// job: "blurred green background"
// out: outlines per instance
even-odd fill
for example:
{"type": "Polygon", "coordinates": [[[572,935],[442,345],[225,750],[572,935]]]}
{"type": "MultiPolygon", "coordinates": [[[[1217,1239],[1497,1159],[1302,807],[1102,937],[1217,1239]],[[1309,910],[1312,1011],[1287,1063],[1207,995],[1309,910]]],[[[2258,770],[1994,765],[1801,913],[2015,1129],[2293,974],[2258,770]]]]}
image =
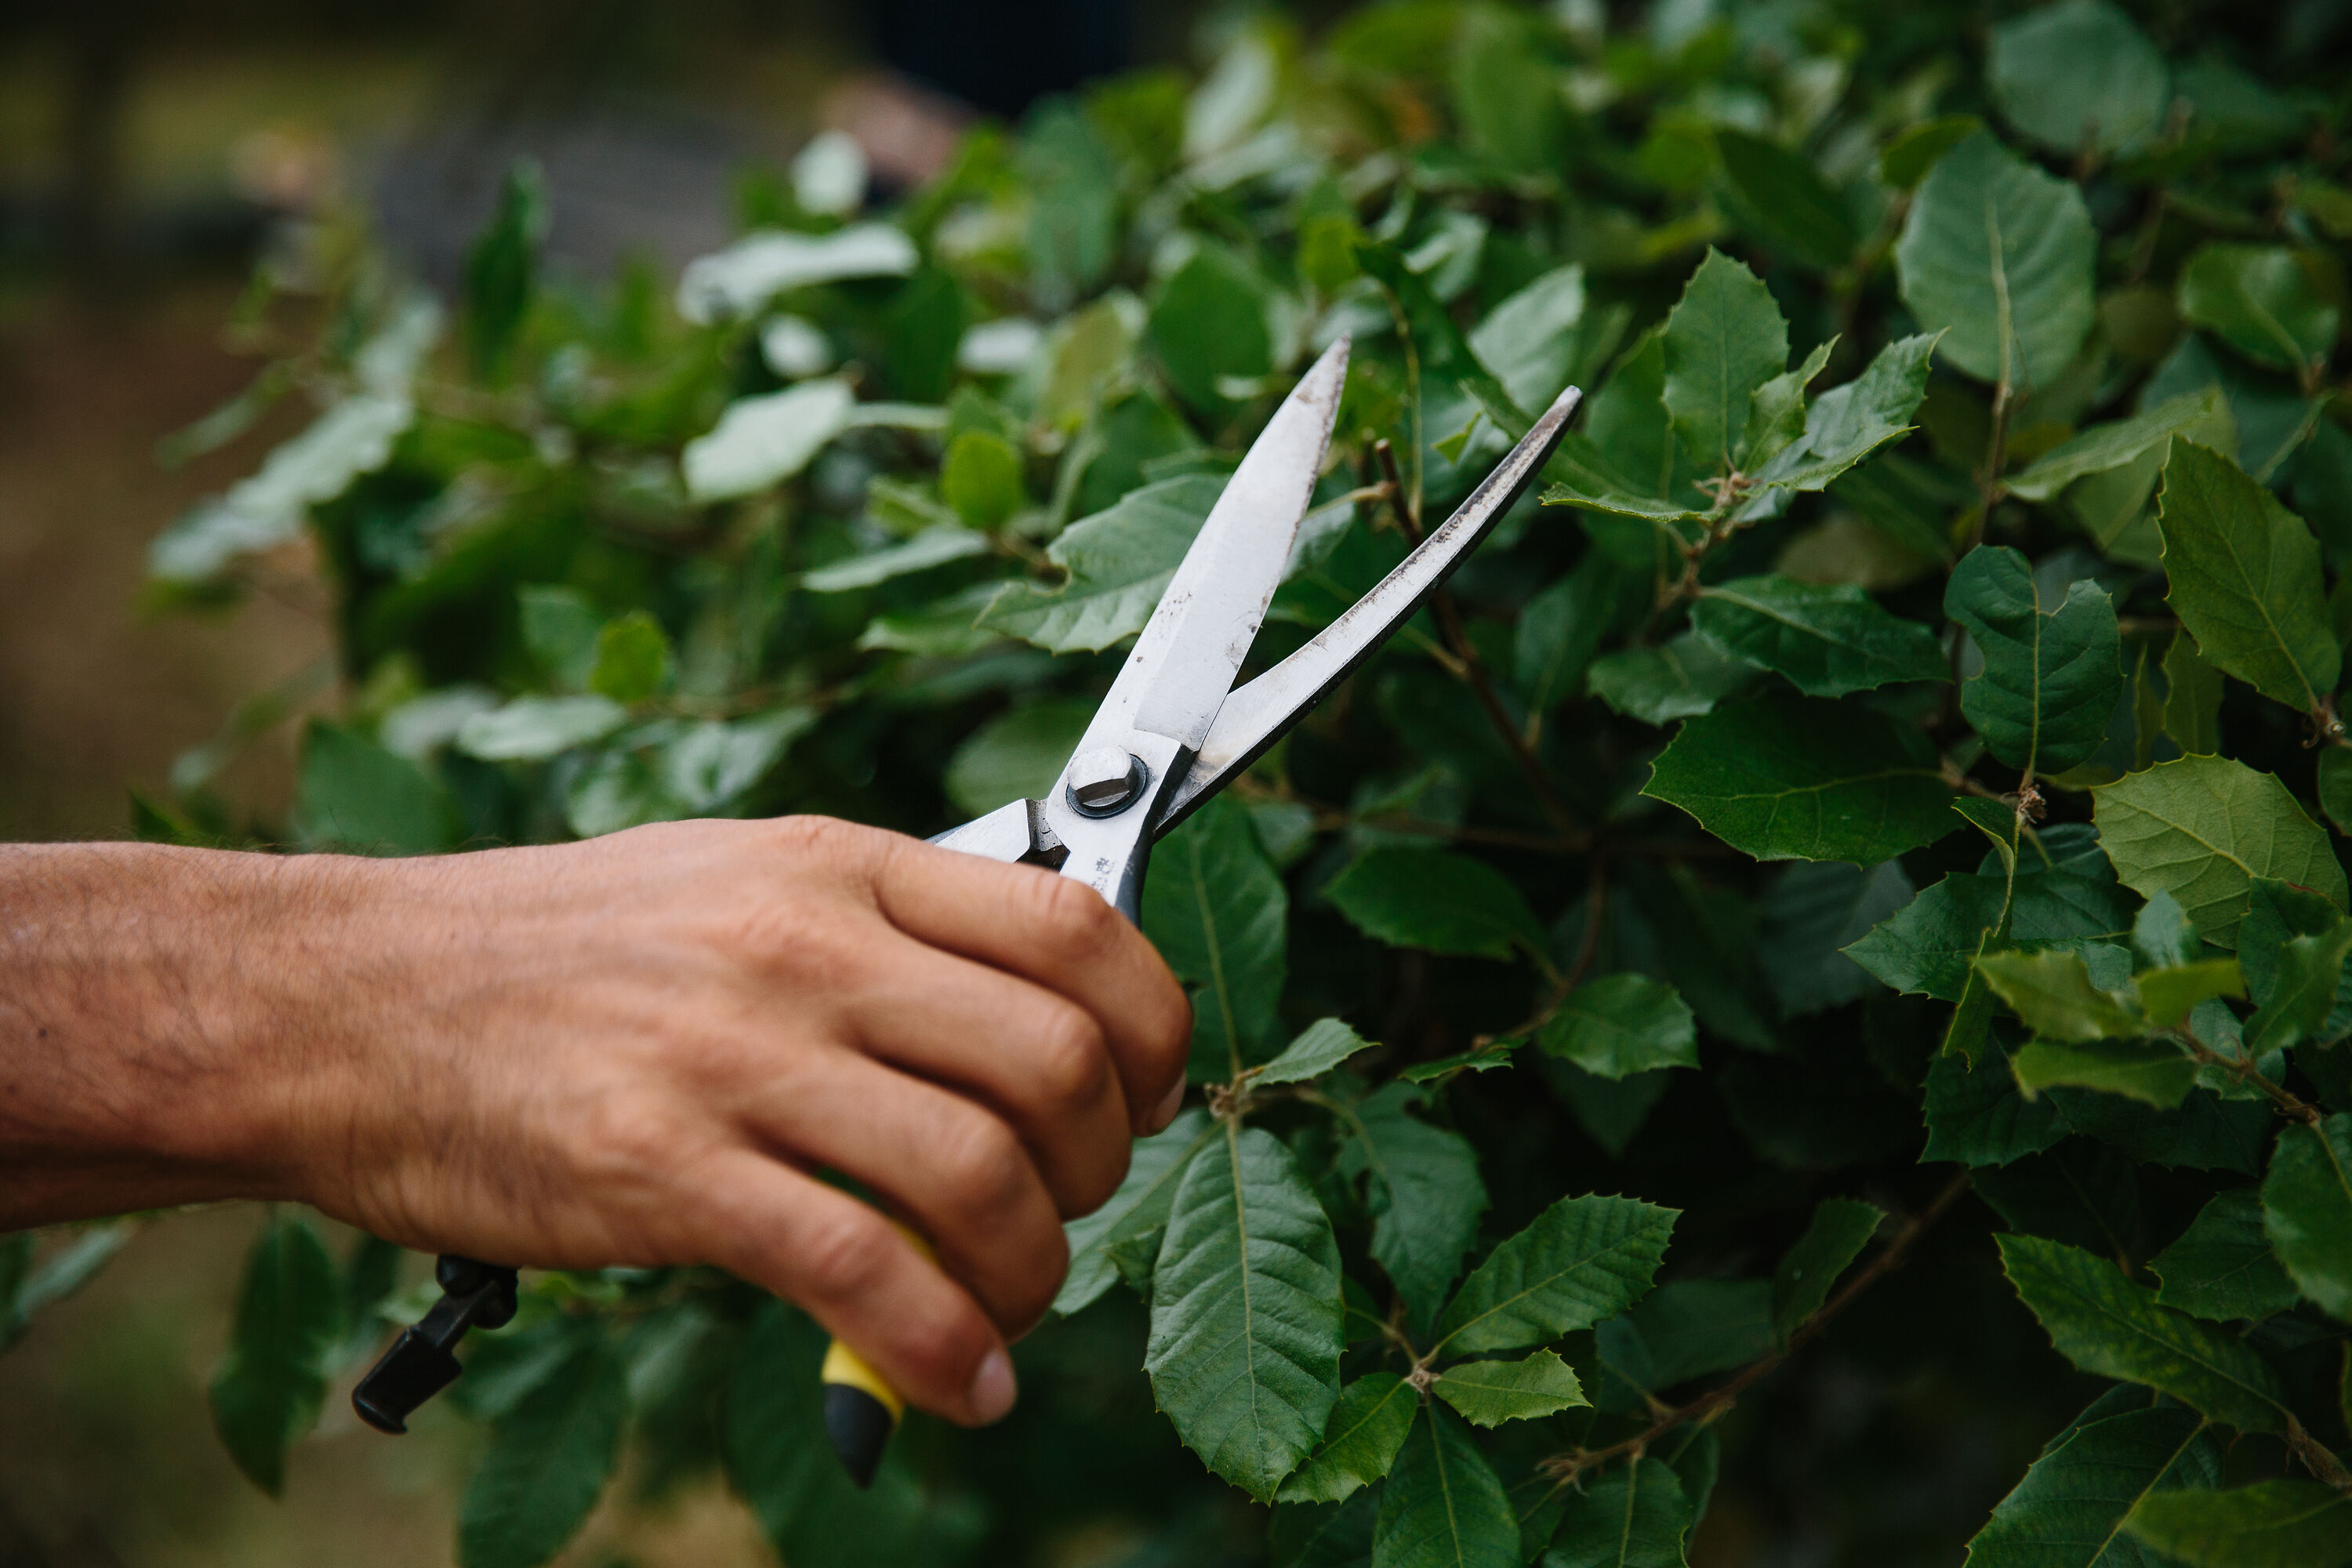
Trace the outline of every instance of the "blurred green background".
{"type": "MultiPolygon", "coordinates": [[[[776,168],[826,126],[857,135],[885,187],[920,180],[974,117],[1014,118],[1036,96],[1125,66],[1185,58],[1206,17],[1191,5],[839,3],[818,0],[424,0],[394,5],[246,0],[207,5],[89,1],[76,7],[0,3],[0,839],[123,837],[127,785],[161,788],[175,757],[218,733],[240,696],[303,679],[330,651],[323,595],[300,580],[215,618],[141,614],[144,549],[160,526],[238,473],[242,451],[166,469],[156,443],[238,388],[252,373],[222,330],[257,256],[310,215],[341,204],[366,207],[404,262],[445,286],[515,155],[539,159],[553,195],[552,265],[593,279],[636,258],[669,270],[729,235],[733,184],[748,171],[776,168]]],[[[434,1406],[403,1443],[362,1430],[338,1394],[317,1437],[299,1447],[283,1503],[243,1483],[210,1431],[203,1388],[226,1337],[237,1267],[260,1215],[246,1206],[151,1225],[87,1292],[47,1313],[0,1367],[0,1563],[11,1568],[446,1564],[472,1429],[434,1406]]],[[[600,1515],[562,1562],[708,1568],[772,1561],[747,1511],[712,1489],[628,1524],[600,1515]]],[[[283,725],[243,754],[215,787],[265,818],[283,810],[297,725],[283,725]]]]}

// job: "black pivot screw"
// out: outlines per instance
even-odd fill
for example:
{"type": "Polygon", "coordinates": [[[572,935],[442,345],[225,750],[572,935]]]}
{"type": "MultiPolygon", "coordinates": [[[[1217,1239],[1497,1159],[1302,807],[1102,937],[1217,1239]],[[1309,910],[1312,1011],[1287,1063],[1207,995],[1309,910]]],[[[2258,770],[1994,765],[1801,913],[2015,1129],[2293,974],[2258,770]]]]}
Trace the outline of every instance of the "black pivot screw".
{"type": "Polygon", "coordinates": [[[444,1294],[420,1322],[405,1330],[353,1390],[352,1402],[356,1413],[368,1425],[388,1434],[404,1434],[407,1416],[456,1379],[463,1369],[452,1352],[468,1328],[499,1329],[512,1320],[517,1309],[518,1270],[452,1255],[443,1255],[436,1259],[436,1278],[444,1294]]]}

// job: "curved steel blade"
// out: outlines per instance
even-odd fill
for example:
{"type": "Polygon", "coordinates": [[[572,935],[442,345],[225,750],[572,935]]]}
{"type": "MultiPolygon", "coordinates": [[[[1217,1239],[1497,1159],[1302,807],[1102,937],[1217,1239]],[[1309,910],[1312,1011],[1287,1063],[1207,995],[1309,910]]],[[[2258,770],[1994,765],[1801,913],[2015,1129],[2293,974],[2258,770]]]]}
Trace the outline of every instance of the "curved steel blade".
{"type": "Polygon", "coordinates": [[[1322,355],[1290,393],[1244,457],[1197,534],[1074,755],[1123,742],[1131,729],[1171,738],[1188,751],[1198,748],[1227,697],[1281,578],[1328,448],[1345,374],[1350,342],[1343,336],[1322,355]]]}
{"type": "Polygon", "coordinates": [[[1580,401],[1580,389],[1570,387],[1561,395],[1465,502],[1384,579],[1303,647],[1224,699],[1184,776],[1171,795],[1154,831],[1165,834],[1269,748],[1413,613],[1521,496],[1550,457],[1580,401]]]}

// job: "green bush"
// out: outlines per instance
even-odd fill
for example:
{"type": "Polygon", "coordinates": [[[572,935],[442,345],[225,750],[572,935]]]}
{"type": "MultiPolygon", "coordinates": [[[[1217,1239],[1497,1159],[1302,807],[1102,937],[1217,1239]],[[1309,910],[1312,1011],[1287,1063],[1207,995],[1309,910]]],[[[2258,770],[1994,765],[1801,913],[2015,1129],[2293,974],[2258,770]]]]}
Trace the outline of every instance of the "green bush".
{"type": "MultiPolygon", "coordinates": [[[[1241,30],[1201,83],[1137,76],[970,139],[952,171],[881,218],[856,220],[825,181],[747,183],[744,240],[688,269],[673,307],[643,274],[594,292],[538,275],[541,200],[526,171],[475,251],[456,326],[330,225],[256,294],[250,320],[316,329],[183,445],[233,438],[269,398],[300,389],[318,421],[156,543],[159,595],[233,597],[310,542],[337,595],[341,717],[310,722],[288,824],[226,821],[205,775],[301,694],[266,693],[140,817],[153,835],[411,853],[604,833],[667,817],[818,811],[928,834],[1048,783],[1240,450],[1319,343],[1355,335],[1334,458],[1257,657],[1279,658],[1380,577],[1567,383],[1592,393],[1547,479],[1436,604],[1155,858],[1145,927],[1199,998],[1191,1109],[1073,1239],[1058,1320],[1023,1347],[1024,1409],[988,1435],[913,1422],[871,1495],[850,1492],[816,1432],[817,1331],[795,1310],[702,1269],[538,1277],[514,1329],[481,1339],[454,1398],[493,1429],[461,1529],[467,1568],[524,1568],[567,1541],[626,1451],[646,1497],[720,1467],[793,1567],[936,1561],[1643,1565],[1744,1560],[2030,1564],[2352,1563],[2352,928],[2335,826],[2352,825],[2352,755],[2335,709],[2351,599],[2352,434],[2344,382],[2347,62],[2295,37],[2323,8],[2205,22],[2160,42],[2105,0],[1991,18],[1967,5],[1673,5],[1614,31],[1590,0],[1549,12],[1402,0],[1349,14],[1311,46],[1273,25],[1241,30]]],[[[237,1462],[269,1487],[337,1372],[415,1303],[378,1244],[337,1265],[302,1220],[278,1216],[257,1253],[215,1407],[237,1462]]]]}

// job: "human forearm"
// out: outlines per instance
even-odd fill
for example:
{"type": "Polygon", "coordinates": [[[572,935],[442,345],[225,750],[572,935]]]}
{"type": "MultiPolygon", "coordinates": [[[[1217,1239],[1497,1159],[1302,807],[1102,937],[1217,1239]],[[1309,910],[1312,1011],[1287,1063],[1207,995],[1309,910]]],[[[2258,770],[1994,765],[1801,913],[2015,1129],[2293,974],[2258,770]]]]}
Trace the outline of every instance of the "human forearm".
{"type": "Polygon", "coordinates": [[[0,847],[0,1228],[227,1196],[296,1196],[302,1148],[325,1100],[335,1042],[323,1037],[329,1000],[352,979],[332,955],[344,949],[356,889],[348,861],[329,858],[278,858],[131,844],[0,847]]]}

